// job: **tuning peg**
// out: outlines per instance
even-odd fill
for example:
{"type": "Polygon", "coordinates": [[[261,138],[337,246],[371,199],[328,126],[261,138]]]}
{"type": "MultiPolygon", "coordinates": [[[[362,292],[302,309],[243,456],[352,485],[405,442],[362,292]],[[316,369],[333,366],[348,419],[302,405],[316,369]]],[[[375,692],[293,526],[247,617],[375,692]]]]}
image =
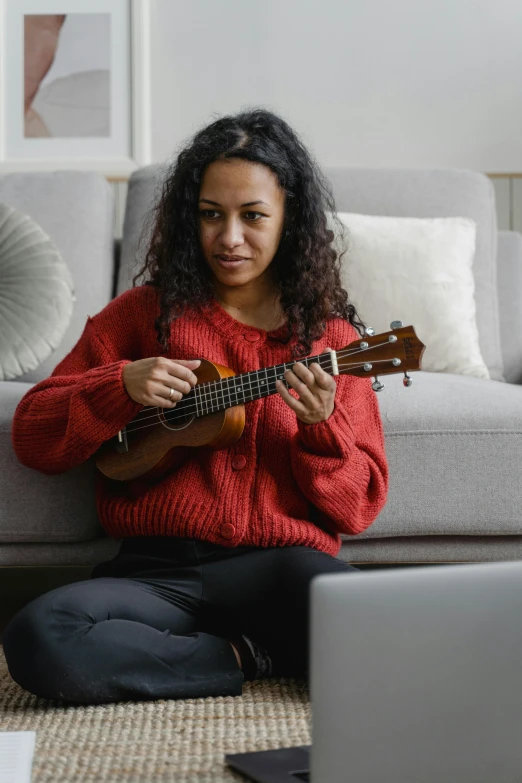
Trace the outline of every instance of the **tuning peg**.
{"type": "Polygon", "coordinates": [[[372,389],[376,392],[380,391],[384,388],[384,384],[378,380],[378,376],[375,376],[375,380],[372,384],[372,389]]]}
{"type": "Polygon", "coordinates": [[[374,329],[371,327],[366,327],[364,330],[365,334],[371,336],[373,336],[375,333],[374,329]]]}
{"type": "Polygon", "coordinates": [[[390,329],[397,329],[402,327],[403,326],[403,322],[399,320],[395,321],[392,321],[390,324],[390,329]]]}
{"type": "Polygon", "coordinates": [[[403,380],[403,384],[405,387],[409,387],[411,386],[413,381],[411,377],[412,376],[409,376],[407,372],[404,372],[404,376],[405,376],[403,380]]]}

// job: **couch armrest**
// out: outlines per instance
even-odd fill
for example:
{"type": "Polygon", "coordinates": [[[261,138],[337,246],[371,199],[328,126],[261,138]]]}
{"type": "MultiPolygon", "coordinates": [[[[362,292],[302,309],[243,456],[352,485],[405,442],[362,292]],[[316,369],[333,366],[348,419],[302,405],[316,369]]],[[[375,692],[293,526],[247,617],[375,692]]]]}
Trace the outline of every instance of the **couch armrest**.
{"type": "Polygon", "coordinates": [[[22,382],[0,382],[0,543],[30,542],[35,543],[88,541],[105,534],[97,516],[95,504],[95,467],[92,459],[66,473],[54,476],[45,475],[22,465],[15,455],[11,440],[12,419],[18,403],[33,384],[22,382]]]}
{"type": "Polygon", "coordinates": [[[507,382],[522,384],[522,234],[512,231],[499,231],[498,236],[497,276],[502,356],[504,368],[504,377],[507,382]]]}

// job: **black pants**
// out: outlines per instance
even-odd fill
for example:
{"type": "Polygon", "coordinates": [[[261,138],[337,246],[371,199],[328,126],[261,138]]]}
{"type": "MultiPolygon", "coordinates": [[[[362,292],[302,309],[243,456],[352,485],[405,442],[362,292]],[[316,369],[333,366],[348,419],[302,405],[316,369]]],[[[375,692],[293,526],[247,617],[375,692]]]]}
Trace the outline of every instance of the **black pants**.
{"type": "Polygon", "coordinates": [[[267,649],[273,661],[273,676],[306,677],[308,669],[309,589],[312,578],[319,574],[357,569],[329,555],[304,546],[271,548],[245,547],[227,548],[201,541],[168,537],[137,537],[123,540],[119,554],[112,560],[95,566],[90,579],[57,588],[33,600],[13,617],[4,633],[4,650],[11,677],[25,689],[38,696],[72,702],[90,704],[130,700],[146,700],[241,695],[243,676],[229,641],[242,632],[267,649]]]}

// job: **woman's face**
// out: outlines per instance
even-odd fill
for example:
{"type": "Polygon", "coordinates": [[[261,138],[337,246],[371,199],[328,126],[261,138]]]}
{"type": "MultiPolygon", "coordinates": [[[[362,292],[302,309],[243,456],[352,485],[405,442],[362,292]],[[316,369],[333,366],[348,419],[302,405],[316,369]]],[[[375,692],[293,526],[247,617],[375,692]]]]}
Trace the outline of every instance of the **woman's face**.
{"type": "Polygon", "coordinates": [[[237,287],[256,285],[263,279],[279,245],[284,217],[285,192],[280,186],[274,173],[264,165],[238,159],[231,159],[210,164],[205,171],[200,189],[199,212],[200,237],[204,256],[216,280],[224,286],[237,287]],[[227,262],[226,256],[233,258],[227,262]]]}

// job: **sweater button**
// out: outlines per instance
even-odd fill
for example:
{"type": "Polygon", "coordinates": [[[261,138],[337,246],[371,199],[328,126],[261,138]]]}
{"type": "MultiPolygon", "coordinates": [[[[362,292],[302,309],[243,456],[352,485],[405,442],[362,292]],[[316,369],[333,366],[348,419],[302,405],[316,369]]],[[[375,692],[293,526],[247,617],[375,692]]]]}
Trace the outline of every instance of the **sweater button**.
{"type": "Polygon", "coordinates": [[[259,332],[255,331],[247,331],[244,335],[245,339],[250,342],[254,342],[260,339],[260,335],[259,332]]]}
{"type": "Polygon", "coordinates": [[[245,466],[247,461],[244,455],[236,455],[232,460],[232,465],[233,469],[238,470],[242,470],[245,466]]]}
{"type": "Polygon", "coordinates": [[[226,524],[223,524],[220,531],[223,538],[228,539],[230,539],[234,537],[235,531],[235,526],[229,523],[224,523],[226,524]]]}

